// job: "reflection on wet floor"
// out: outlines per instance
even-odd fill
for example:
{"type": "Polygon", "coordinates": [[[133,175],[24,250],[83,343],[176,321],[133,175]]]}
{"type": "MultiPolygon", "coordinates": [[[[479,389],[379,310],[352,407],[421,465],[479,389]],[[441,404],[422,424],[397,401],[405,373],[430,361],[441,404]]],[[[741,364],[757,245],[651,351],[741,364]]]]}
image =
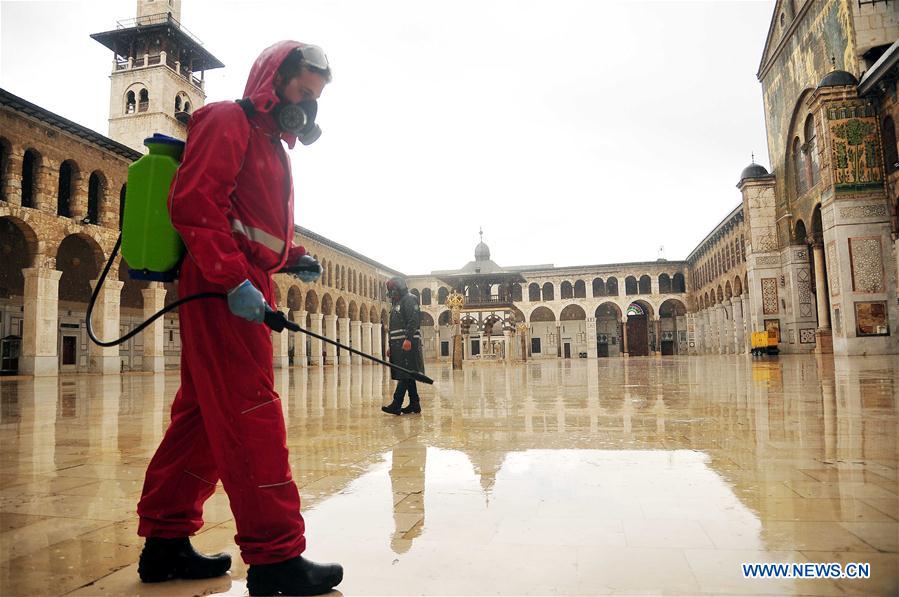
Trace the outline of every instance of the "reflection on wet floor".
{"type": "MultiPolygon", "coordinates": [[[[389,377],[381,368],[366,366],[275,371],[286,419],[294,475],[303,498],[309,558],[343,562],[347,572],[340,590],[347,594],[425,594],[794,593],[811,594],[884,593],[899,590],[899,418],[899,360],[887,357],[829,360],[801,357],[760,360],[722,356],[546,361],[508,366],[498,363],[467,364],[463,372],[432,364],[436,386],[423,388],[423,415],[388,417],[377,408],[390,398],[389,377]],[[752,580],[742,578],[742,562],[870,562],[870,580],[752,580]]],[[[85,376],[0,382],[0,594],[245,594],[245,568],[233,543],[235,528],[226,496],[220,488],[205,505],[206,527],[193,541],[200,550],[232,552],[236,562],[230,576],[216,580],[139,585],[135,566],[140,547],[134,511],[146,466],[165,429],[178,376],[137,374],[118,377],[85,376]]]]}

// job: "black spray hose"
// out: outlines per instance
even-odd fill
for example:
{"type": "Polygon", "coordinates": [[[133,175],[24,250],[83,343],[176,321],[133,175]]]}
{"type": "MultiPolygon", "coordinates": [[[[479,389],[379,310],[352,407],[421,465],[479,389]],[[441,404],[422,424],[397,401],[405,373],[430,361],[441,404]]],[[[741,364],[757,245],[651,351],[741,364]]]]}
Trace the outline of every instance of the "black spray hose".
{"type": "MultiPolygon", "coordinates": [[[[123,343],[135,336],[167,313],[176,309],[181,305],[194,300],[205,299],[213,299],[227,300],[227,295],[223,293],[207,292],[190,295],[177,300],[155,313],[149,318],[121,337],[110,341],[102,341],[95,336],[92,326],[92,314],[97,298],[110,269],[121,246],[121,234],[120,234],[111,253],[110,257],[101,274],[93,291],[88,305],[86,317],[86,327],[89,338],[96,344],[102,347],[112,347],[123,343]]],[[[280,333],[286,328],[294,332],[300,332],[380,364],[412,376],[415,380],[428,384],[435,383],[432,379],[419,372],[396,365],[347,346],[328,338],[305,329],[287,319],[283,313],[266,308],[264,323],[273,330],[280,333]]]]}

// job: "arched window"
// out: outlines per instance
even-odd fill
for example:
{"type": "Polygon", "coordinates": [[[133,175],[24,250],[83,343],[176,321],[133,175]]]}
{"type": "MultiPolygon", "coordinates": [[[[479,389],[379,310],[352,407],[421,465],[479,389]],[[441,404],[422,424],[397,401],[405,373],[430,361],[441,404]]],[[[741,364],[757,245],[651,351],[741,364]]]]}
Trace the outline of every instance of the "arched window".
{"type": "Polygon", "coordinates": [[[529,301],[536,302],[541,300],[540,286],[536,283],[530,283],[528,289],[529,301]]]}
{"type": "Polygon", "coordinates": [[[32,150],[28,150],[24,154],[22,171],[21,194],[22,207],[36,207],[36,185],[41,159],[39,154],[32,150]]]}
{"type": "Polygon", "coordinates": [[[663,273],[658,277],[659,293],[670,293],[672,288],[671,287],[671,278],[667,273],[663,273]]]}
{"type": "Polygon", "coordinates": [[[176,95],[175,102],[175,112],[180,112],[182,107],[182,100],[180,95],[176,95]]]}
{"type": "Polygon", "coordinates": [[[820,179],[820,173],[818,159],[818,153],[816,141],[816,135],[813,116],[810,114],[807,118],[804,126],[805,144],[805,160],[807,171],[806,176],[810,188],[817,184],[820,179]]]}
{"type": "Polygon", "coordinates": [[[625,291],[626,295],[634,295],[638,293],[637,286],[637,279],[633,276],[627,276],[625,280],[625,291]]]}
{"type": "Polygon", "coordinates": [[[119,204],[119,225],[120,231],[122,228],[125,210],[126,190],[127,185],[123,184],[120,191],[119,204]]]}
{"type": "Polygon", "coordinates": [[[100,175],[96,171],[89,176],[88,197],[88,204],[87,219],[89,224],[100,224],[100,207],[103,200],[103,196],[105,192],[103,181],[100,175]]]}
{"type": "Polygon", "coordinates": [[[577,280],[574,285],[574,298],[586,298],[586,291],[585,282],[582,280],[577,280]]]}
{"type": "Polygon", "coordinates": [[[554,284],[548,282],[543,285],[542,292],[542,297],[544,301],[549,301],[554,300],[554,284]]]}
{"type": "Polygon", "coordinates": [[[446,287],[441,287],[438,291],[438,303],[441,305],[445,305],[449,292],[446,287]]]}
{"type": "Polygon", "coordinates": [[[642,275],[639,281],[639,294],[651,294],[651,278],[647,275],[642,275]]]}
{"type": "Polygon", "coordinates": [[[804,155],[799,137],[796,137],[793,142],[792,155],[795,180],[795,189],[798,196],[802,195],[807,191],[809,187],[807,179],[807,174],[804,155]]]}
{"type": "Polygon", "coordinates": [[[886,171],[890,173],[899,169],[899,147],[897,147],[897,141],[895,125],[893,119],[889,116],[883,120],[882,130],[884,149],[884,156],[886,171]]]}
{"type": "Polygon", "coordinates": [[[129,91],[126,95],[126,99],[125,114],[133,114],[136,110],[136,100],[135,95],[133,91],[129,91]]]}
{"type": "Polygon", "coordinates": [[[682,293],[686,292],[685,285],[685,281],[684,277],[682,273],[676,273],[673,278],[673,291],[676,293],[682,293]]]}
{"type": "Polygon", "coordinates": [[[518,302],[522,301],[522,289],[521,284],[517,283],[513,283],[511,286],[511,292],[512,298],[511,296],[513,302],[518,302]]]}
{"type": "Polygon", "coordinates": [[[573,296],[573,291],[571,283],[567,281],[563,281],[561,285],[561,299],[571,299],[573,296]]]}
{"type": "Polygon", "coordinates": [[[184,112],[190,113],[191,109],[191,106],[189,101],[185,101],[184,104],[183,108],[184,112]]]}
{"type": "Polygon", "coordinates": [[[602,278],[595,278],[592,283],[592,296],[594,297],[605,296],[605,284],[602,278]]]}
{"type": "Polygon", "coordinates": [[[431,305],[431,301],[432,295],[430,288],[426,288],[422,290],[421,297],[421,305],[431,305]]]}
{"type": "Polygon", "coordinates": [[[64,217],[71,217],[71,201],[73,197],[73,191],[75,187],[75,180],[76,172],[74,164],[70,160],[66,160],[61,164],[59,172],[57,215],[64,217]]]}
{"type": "Polygon", "coordinates": [[[608,296],[618,296],[619,292],[617,278],[611,277],[606,281],[607,293],[608,296]]]}
{"type": "Polygon", "coordinates": [[[149,105],[149,95],[147,89],[141,89],[139,93],[138,112],[147,112],[149,105]]]}

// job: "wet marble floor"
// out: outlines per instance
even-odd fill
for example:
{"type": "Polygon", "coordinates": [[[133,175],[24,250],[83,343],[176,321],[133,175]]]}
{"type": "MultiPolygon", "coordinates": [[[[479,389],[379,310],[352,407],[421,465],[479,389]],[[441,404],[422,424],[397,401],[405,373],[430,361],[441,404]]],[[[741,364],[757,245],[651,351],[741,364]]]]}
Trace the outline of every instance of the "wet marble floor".
{"type": "MultiPolygon", "coordinates": [[[[276,379],[287,421],[292,468],[303,499],[310,559],[343,562],[347,573],[339,591],[347,595],[622,594],[887,594],[899,591],[899,359],[882,357],[824,360],[804,356],[755,361],[743,356],[678,357],[468,364],[460,373],[436,364],[429,366],[437,385],[423,388],[424,414],[394,418],[379,411],[391,392],[385,371],[373,366],[277,371],[276,379]],[[744,579],[741,562],[869,563],[868,580],[744,579]]],[[[204,529],[193,540],[198,549],[233,553],[236,562],[229,576],[209,581],[140,585],[135,570],[140,547],[134,511],[146,466],[165,428],[178,377],[170,375],[87,376],[0,381],[0,595],[150,595],[245,594],[245,568],[233,543],[235,528],[227,497],[220,487],[206,505],[204,529]]]]}

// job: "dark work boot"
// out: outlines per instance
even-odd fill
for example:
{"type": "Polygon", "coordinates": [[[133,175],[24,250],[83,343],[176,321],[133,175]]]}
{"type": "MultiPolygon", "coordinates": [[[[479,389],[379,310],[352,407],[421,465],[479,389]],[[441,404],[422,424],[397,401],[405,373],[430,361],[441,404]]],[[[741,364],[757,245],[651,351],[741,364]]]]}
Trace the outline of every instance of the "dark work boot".
{"type": "Polygon", "coordinates": [[[343,568],[338,564],[319,564],[299,556],[288,560],[274,564],[250,565],[247,576],[247,587],[251,596],[291,595],[307,596],[325,594],[342,581],[343,575],[343,568]]]}
{"type": "Polygon", "coordinates": [[[210,556],[203,555],[194,550],[188,537],[170,539],[154,538],[150,537],[146,539],[139,561],[138,572],[142,582],[149,583],[161,582],[173,579],[201,579],[212,578],[224,575],[231,568],[231,556],[223,553],[210,556]]]}
{"type": "Polygon", "coordinates": [[[417,414],[421,412],[420,401],[418,397],[410,397],[410,404],[400,410],[404,414],[417,414]]]}
{"type": "Polygon", "coordinates": [[[396,415],[400,415],[405,411],[401,408],[401,404],[394,401],[389,405],[381,407],[381,410],[386,413],[396,415]]]}

